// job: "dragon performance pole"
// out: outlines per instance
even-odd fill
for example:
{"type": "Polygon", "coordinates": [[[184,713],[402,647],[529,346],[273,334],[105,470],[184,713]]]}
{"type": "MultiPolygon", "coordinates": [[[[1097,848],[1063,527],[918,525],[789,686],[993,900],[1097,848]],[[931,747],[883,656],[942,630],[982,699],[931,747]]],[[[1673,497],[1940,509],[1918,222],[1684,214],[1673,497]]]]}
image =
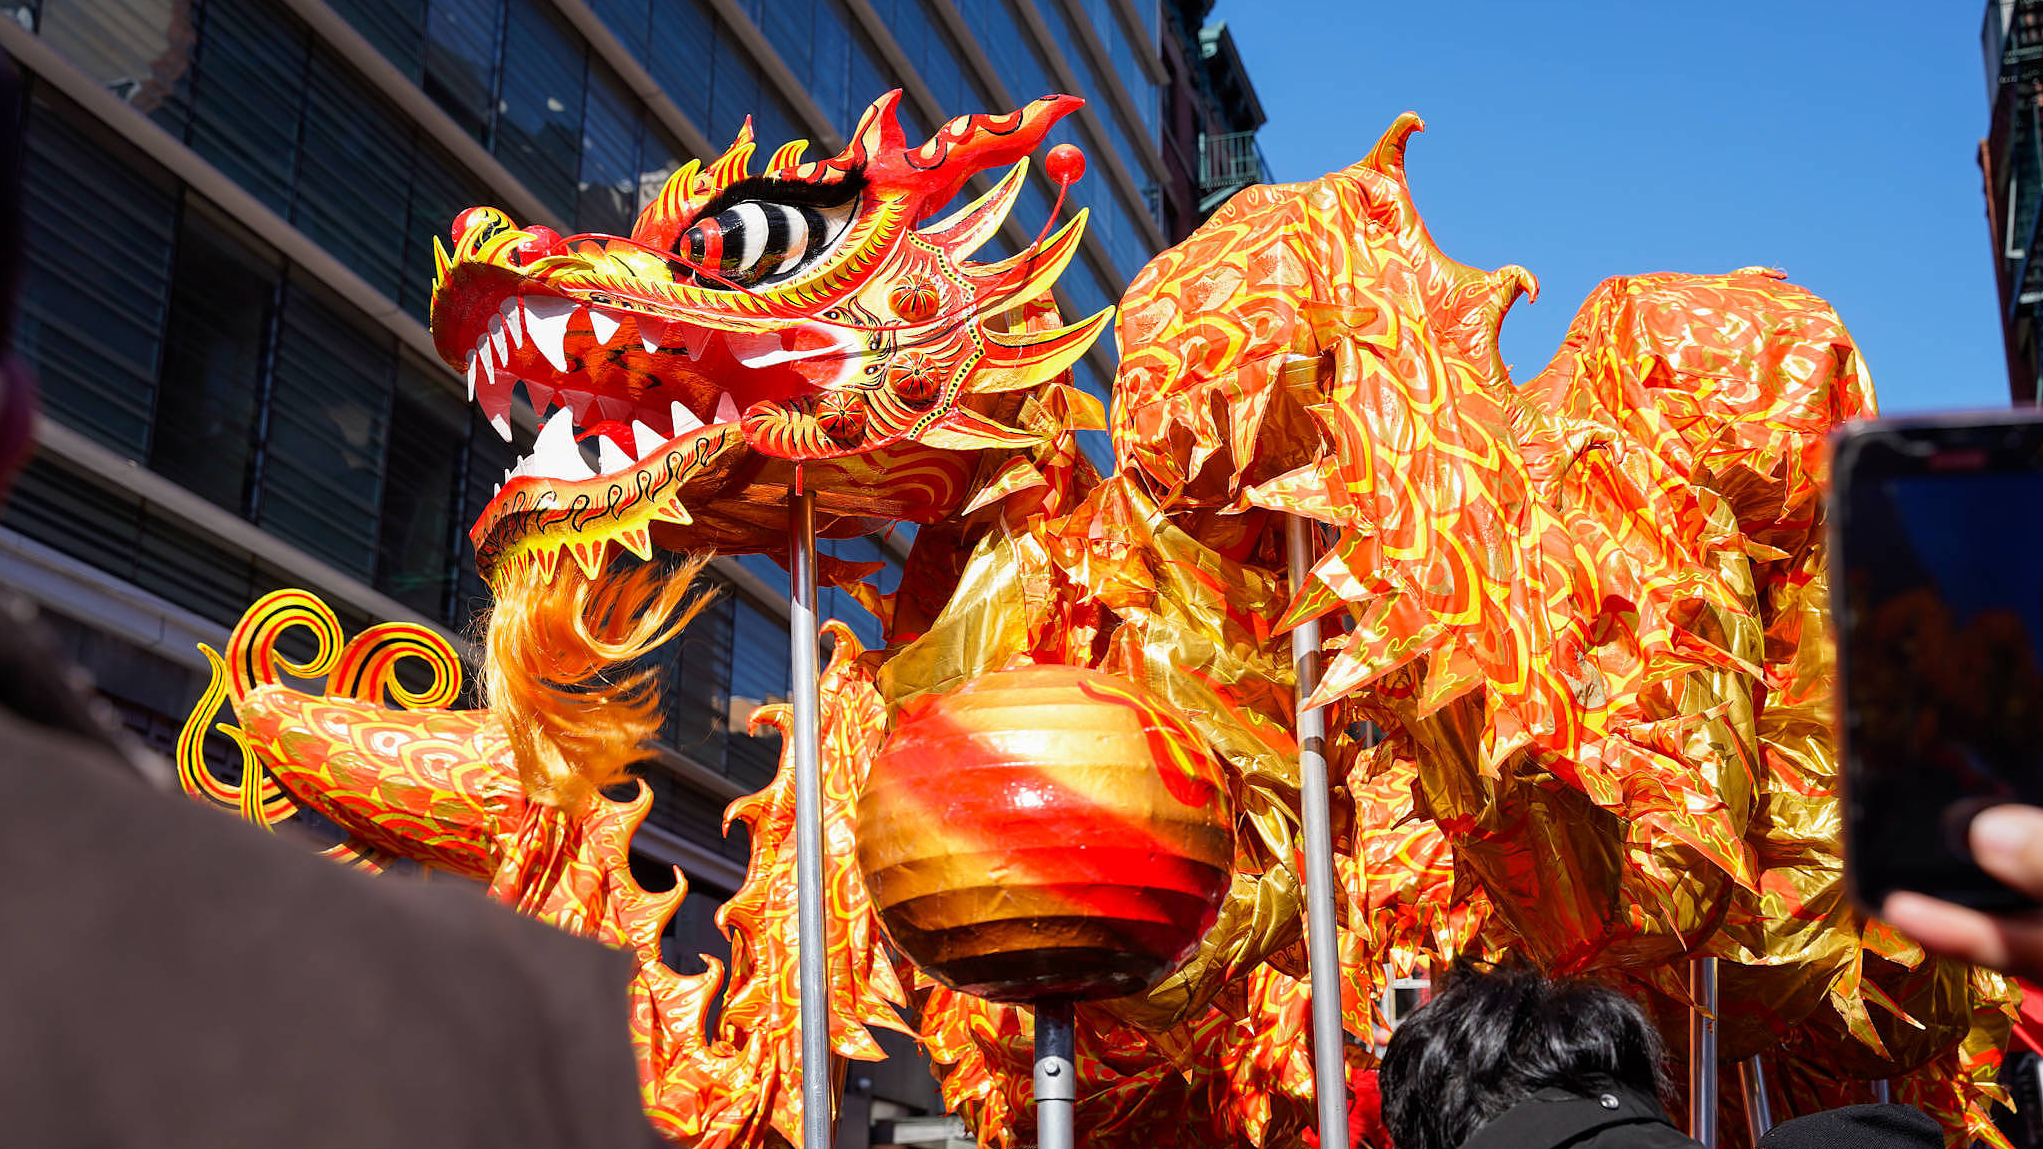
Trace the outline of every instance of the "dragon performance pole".
{"type": "Polygon", "coordinates": [[[792,729],[796,798],[798,906],[799,1010],[801,1035],[804,1149],[830,1149],[833,1142],[832,1099],[827,985],[819,731],[819,642],[813,493],[802,491],[799,479],[790,495],[790,613],[792,729]]]}
{"type": "Polygon", "coordinates": [[[1038,1149],[1073,1149],[1076,1082],[1074,1023],[1074,1005],[1070,1000],[1046,999],[1035,1003],[1035,1042],[1034,1099],[1036,1108],[1038,1149]]]}
{"type": "Polygon", "coordinates": [[[1718,991],[1717,958],[1699,957],[1692,960],[1690,971],[1690,993],[1694,1004],[1689,1021],[1689,1136],[1707,1149],[1718,1149],[1718,1092],[1717,1035],[1718,991]]]}
{"type": "Polygon", "coordinates": [[[1755,1146],[1772,1125],[1764,1068],[1759,1055],[1755,1054],[1741,1063],[1741,1078],[1750,1140],[1755,1146]]]}
{"type": "MultiPolygon", "coordinates": [[[[1292,654],[1296,673],[1297,727],[1305,865],[1306,915],[1314,1042],[1315,1088],[1320,1146],[1349,1146],[1344,1030],[1342,1023],[1324,710],[1303,705],[1320,684],[1321,627],[1317,618],[1297,626],[1292,632],[1292,654]]],[[[1294,596],[1304,586],[1312,559],[1308,521],[1298,516],[1287,516],[1286,525],[1289,577],[1294,596]]]]}

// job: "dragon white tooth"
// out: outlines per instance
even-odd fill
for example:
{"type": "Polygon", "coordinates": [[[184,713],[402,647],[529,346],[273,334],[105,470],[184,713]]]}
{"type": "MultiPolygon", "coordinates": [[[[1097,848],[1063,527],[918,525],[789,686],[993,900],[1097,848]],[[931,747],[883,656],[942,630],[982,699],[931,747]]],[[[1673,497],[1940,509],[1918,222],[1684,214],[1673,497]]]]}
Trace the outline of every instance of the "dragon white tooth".
{"type": "Polygon", "coordinates": [[[553,446],[563,443],[572,444],[574,432],[573,421],[567,412],[561,412],[546,420],[542,425],[535,442],[534,455],[541,453],[542,445],[553,446]]]}
{"type": "Polygon", "coordinates": [[[717,423],[727,423],[737,421],[740,416],[734,401],[728,392],[724,392],[719,395],[715,411],[715,419],[717,423]]]}
{"type": "Polygon", "coordinates": [[[501,494],[503,483],[498,483],[493,486],[493,498],[501,494]]]}
{"type": "Polygon", "coordinates": [[[838,353],[838,348],[830,345],[802,350],[786,350],[770,351],[742,362],[749,368],[759,369],[838,353]]]}
{"type": "Polygon", "coordinates": [[[594,477],[576,442],[571,411],[560,411],[543,425],[536,439],[529,461],[529,474],[578,481],[594,477]]]}
{"type": "Polygon", "coordinates": [[[677,401],[671,401],[670,406],[670,415],[675,434],[679,435],[693,431],[704,426],[703,421],[690,410],[677,401]]]}
{"type": "Polygon", "coordinates": [[[496,363],[490,352],[490,338],[486,335],[479,338],[474,358],[482,364],[483,372],[492,387],[496,386],[496,363]]]}
{"type": "Polygon", "coordinates": [[[466,371],[467,389],[467,401],[473,403],[476,397],[479,367],[477,361],[480,357],[472,353],[468,360],[466,371]]]}
{"type": "Polygon", "coordinates": [[[500,365],[508,363],[508,345],[503,319],[499,316],[491,319],[489,327],[489,339],[494,348],[496,362],[500,365]]]}
{"type": "Polygon", "coordinates": [[[516,296],[504,302],[498,311],[502,318],[512,346],[522,347],[525,339],[523,319],[523,307],[516,296]]]}
{"type": "Polygon", "coordinates": [[[526,319],[528,331],[533,342],[555,369],[564,373],[568,370],[564,347],[565,336],[574,314],[583,309],[580,305],[570,300],[549,296],[529,296],[526,305],[526,319]]]}
{"type": "Polygon", "coordinates": [[[777,332],[754,333],[726,332],[723,337],[726,349],[741,364],[751,368],[757,360],[763,365],[772,365],[767,356],[781,354],[784,350],[782,336],[777,332]]]}
{"type": "Polygon", "coordinates": [[[490,425],[504,442],[511,442],[512,438],[511,428],[507,413],[493,416],[488,420],[490,425]]]}
{"type": "Polygon", "coordinates": [[[600,310],[593,308],[588,312],[592,330],[599,344],[607,345],[615,335],[621,325],[620,320],[600,310]]]}
{"type": "Polygon", "coordinates": [[[708,329],[683,323],[683,340],[686,351],[691,360],[700,360],[714,332],[708,329]]]}
{"type": "Polygon", "coordinates": [[[593,393],[583,390],[561,390],[558,395],[558,401],[562,403],[565,409],[571,412],[576,422],[583,423],[589,422],[589,413],[593,405],[595,397],[593,393]]]}
{"type": "Polygon", "coordinates": [[[634,437],[634,446],[639,459],[643,459],[663,445],[667,440],[641,421],[635,419],[631,425],[634,437]]]}
{"type": "Polygon", "coordinates": [[[663,321],[647,316],[639,316],[636,322],[642,346],[648,354],[657,353],[661,348],[668,325],[663,321]]]}
{"type": "Polygon", "coordinates": [[[635,460],[614,443],[607,435],[598,435],[598,468],[600,474],[610,474],[632,467],[635,460]]]}

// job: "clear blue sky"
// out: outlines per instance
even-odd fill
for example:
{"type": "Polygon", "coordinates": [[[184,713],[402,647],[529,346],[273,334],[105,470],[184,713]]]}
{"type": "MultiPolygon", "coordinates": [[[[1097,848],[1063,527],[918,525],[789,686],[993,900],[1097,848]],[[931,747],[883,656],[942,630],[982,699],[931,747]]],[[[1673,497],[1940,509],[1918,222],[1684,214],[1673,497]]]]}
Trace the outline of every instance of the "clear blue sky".
{"type": "Polygon", "coordinates": [[[1773,265],[1835,304],[1868,359],[1885,412],[2008,403],[1977,152],[1989,116],[1979,37],[1985,5],[1961,0],[1620,2],[1350,0],[1221,0],[1212,17],[1228,21],[1270,119],[1260,137],[1277,180],[1307,179],[1356,161],[1399,111],[1416,110],[1428,125],[1409,148],[1409,174],[1419,208],[1448,255],[1483,268],[1519,262],[1541,279],[1539,302],[1518,304],[1503,328],[1504,356],[1522,381],[1544,366],[1588,290],[1607,275],[1655,271],[1723,271],[1746,265],[1773,265]]]}

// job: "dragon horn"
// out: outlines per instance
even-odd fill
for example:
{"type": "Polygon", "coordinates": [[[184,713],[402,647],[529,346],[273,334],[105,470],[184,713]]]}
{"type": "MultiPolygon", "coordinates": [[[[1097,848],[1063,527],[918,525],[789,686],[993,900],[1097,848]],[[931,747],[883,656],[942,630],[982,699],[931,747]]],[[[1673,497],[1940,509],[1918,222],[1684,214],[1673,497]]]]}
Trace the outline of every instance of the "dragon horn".
{"type": "Polygon", "coordinates": [[[1077,361],[1103,333],[1115,313],[1111,307],[1073,325],[1041,331],[1010,333],[986,330],[986,351],[970,384],[971,393],[980,394],[1013,390],[1032,386],[1065,371],[1077,361]]]}
{"type": "Polygon", "coordinates": [[[1408,111],[1400,114],[1386,130],[1360,164],[1383,174],[1402,179],[1404,175],[1406,151],[1411,136],[1425,130],[1424,121],[1415,113],[1408,111]]]}
{"type": "Polygon", "coordinates": [[[751,120],[748,116],[732,145],[712,163],[706,174],[716,187],[727,187],[750,175],[749,164],[750,158],[756,150],[751,120]]]}
{"type": "Polygon", "coordinates": [[[1044,436],[1039,433],[1021,430],[999,423],[966,408],[958,408],[920,434],[911,437],[927,446],[947,450],[968,450],[1025,446],[1041,441],[1044,436]]]}
{"type": "Polygon", "coordinates": [[[1069,222],[1046,240],[1023,251],[1009,259],[991,264],[966,267],[965,272],[979,292],[1005,296],[1013,303],[1027,302],[1048,291],[1075,255],[1088,218],[1088,209],[1080,209],[1069,222]]]}
{"type": "Polygon", "coordinates": [[[1030,160],[1024,156],[992,190],[951,215],[917,232],[921,238],[950,252],[953,258],[964,259],[994,236],[1009,214],[1020,193],[1030,160]]]}

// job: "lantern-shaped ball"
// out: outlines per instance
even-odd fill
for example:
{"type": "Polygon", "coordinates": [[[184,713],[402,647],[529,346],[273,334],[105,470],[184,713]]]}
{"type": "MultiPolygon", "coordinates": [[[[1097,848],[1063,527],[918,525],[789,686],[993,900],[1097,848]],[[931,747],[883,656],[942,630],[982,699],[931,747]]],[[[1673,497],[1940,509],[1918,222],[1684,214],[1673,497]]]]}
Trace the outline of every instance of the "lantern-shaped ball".
{"type": "Polygon", "coordinates": [[[935,978],[962,991],[1001,1001],[1118,996],[1148,990],[1179,964],[1211,926],[1226,889],[1233,852],[1231,801],[1224,774],[1202,738],[1160,699],[1120,676],[1068,666],[1034,666],[986,674],[952,693],[905,709],[867,778],[858,803],[858,860],[880,918],[895,946],[935,978]]]}

